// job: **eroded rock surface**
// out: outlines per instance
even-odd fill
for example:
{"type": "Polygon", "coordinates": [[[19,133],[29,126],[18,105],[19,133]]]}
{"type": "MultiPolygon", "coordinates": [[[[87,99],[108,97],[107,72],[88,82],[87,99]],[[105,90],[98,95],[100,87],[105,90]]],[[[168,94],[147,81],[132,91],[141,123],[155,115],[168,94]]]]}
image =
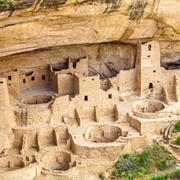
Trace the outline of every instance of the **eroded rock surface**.
{"type": "Polygon", "coordinates": [[[97,43],[115,41],[123,41],[136,43],[140,39],[157,39],[163,41],[180,41],[180,21],[178,18],[180,15],[180,2],[176,0],[169,1],[149,0],[100,0],[63,0],[59,1],[53,0],[49,1],[43,0],[32,0],[34,1],[24,0],[19,1],[13,0],[6,6],[0,8],[1,13],[0,16],[1,20],[0,25],[0,56],[4,56],[27,51],[61,45],[92,43],[97,43]]]}

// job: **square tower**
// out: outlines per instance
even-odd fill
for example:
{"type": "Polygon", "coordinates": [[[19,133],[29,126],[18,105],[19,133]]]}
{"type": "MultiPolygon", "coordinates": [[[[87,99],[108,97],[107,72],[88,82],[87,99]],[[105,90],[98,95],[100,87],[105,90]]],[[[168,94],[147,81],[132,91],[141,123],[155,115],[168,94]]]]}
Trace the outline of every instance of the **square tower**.
{"type": "Polygon", "coordinates": [[[137,84],[139,95],[141,96],[145,95],[149,95],[150,93],[154,93],[158,94],[162,93],[160,92],[162,88],[159,83],[159,79],[161,75],[160,58],[160,51],[159,42],[157,41],[151,41],[147,42],[139,42],[137,48],[137,57],[136,64],[137,74],[137,78],[138,86],[137,84]]]}
{"type": "Polygon", "coordinates": [[[74,77],[74,94],[80,96],[82,101],[91,102],[95,102],[101,99],[100,84],[100,80],[99,75],[95,76],[88,76],[88,77],[76,74],[74,77]]]}

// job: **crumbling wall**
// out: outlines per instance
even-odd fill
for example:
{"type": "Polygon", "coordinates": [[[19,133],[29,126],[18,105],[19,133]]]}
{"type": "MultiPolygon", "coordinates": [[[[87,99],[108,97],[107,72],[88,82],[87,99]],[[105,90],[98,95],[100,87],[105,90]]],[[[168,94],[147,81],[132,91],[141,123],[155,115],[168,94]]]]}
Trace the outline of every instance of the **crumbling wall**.
{"type": "Polygon", "coordinates": [[[27,139],[27,148],[33,147],[37,148],[37,144],[36,135],[38,131],[38,128],[34,129],[26,128],[13,128],[13,132],[15,136],[14,140],[13,147],[18,148],[22,149],[21,148],[23,143],[23,135],[25,135],[26,133],[27,139]]]}
{"type": "Polygon", "coordinates": [[[136,70],[137,71],[136,69],[131,69],[129,70],[121,70],[117,77],[118,79],[118,84],[119,90],[121,94],[122,95],[126,95],[134,93],[134,91],[138,90],[137,89],[137,84],[136,75],[137,77],[136,72],[137,74],[136,70]]]}
{"type": "Polygon", "coordinates": [[[96,106],[96,113],[97,115],[95,116],[100,117],[111,116],[115,116],[115,112],[116,108],[115,110],[115,104],[110,104],[108,105],[102,105],[96,106]]]}
{"type": "Polygon", "coordinates": [[[52,65],[50,65],[48,69],[50,81],[50,85],[54,91],[58,92],[58,85],[57,78],[57,74],[54,72],[53,71],[52,65]]]}
{"type": "Polygon", "coordinates": [[[80,114],[81,120],[82,121],[86,119],[91,119],[95,120],[95,107],[93,106],[90,107],[78,108],[78,113],[80,114]]]}
{"type": "Polygon", "coordinates": [[[55,99],[55,100],[52,106],[53,122],[54,123],[56,124],[57,123],[63,122],[63,116],[68,116],[74,118],[75,118],[75,105],[74,101],[70,101],[70,99],[68,95],[64,96],[61,96],[55,99]]]}
{"type": "Polygon", "coordinates": [[[0,78],[0,109],[3,109],[4,107],[5,105],[5,107],[10,105],[9,96],[7,84],[7,82],[6,78],[0,78]]]}
{"type": "Polygon", "coordinates": [[[19,77],[20,87],[20,91],[26,90],[31,88],[34,87],[43,85],[47,85],[49,82],[49,76],[47,67],[43,68],[38,68],[21,70],[20,73],[19,77]]]}
{"type": "Polygon", "coordinates": [[[8,87],[8,90],[11,95],[16,98],[19,98],[20,92],[20,88],[18,87],[20,87],[19,83],[20,85],[19,80],[19,71],[11,71],[4,73],[0,74],[0,78],[6,78],[8,87]]]}
{"type": "Polygon", "coordinates": [[[169,105],[170,103],[169,96],[166,88],[164,87],[162,87],[162,93],[165,103],[169,105]]]}

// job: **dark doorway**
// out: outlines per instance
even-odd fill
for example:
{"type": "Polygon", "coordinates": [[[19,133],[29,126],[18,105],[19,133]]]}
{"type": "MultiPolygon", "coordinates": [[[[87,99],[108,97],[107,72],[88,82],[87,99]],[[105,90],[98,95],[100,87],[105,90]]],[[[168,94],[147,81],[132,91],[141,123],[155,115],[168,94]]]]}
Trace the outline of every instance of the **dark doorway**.
{"type": "Polygon", "coordinates": [[[153,87],[153,83],[149,83],[149,89],[152,89],[153,87]]]}
{"type": "Polygon", "coordinates": [[[75,70],[76,66],[76,62],[73,62],[73,67],[75,70]]]}

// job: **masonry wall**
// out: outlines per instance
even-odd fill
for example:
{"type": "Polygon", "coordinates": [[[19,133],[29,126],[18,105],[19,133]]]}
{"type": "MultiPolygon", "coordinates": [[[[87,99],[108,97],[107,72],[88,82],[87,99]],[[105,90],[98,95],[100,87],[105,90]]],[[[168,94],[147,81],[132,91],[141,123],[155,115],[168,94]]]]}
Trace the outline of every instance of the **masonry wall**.
{"type": "Polygon", "coordinates": [[[20,71],[20,76],[19,74],[20,80],[20,89],[21,91],[32,88],[33,87],[44,85],[47,85],[49,82],[49,77],[48,70],[47,68],[43,68],[41,69],[31,69],[27,70],[29,69],[22,71],[20,71]]]}
{"type": "Polygon", "coordinates": [[[81,120],[88,119],[94,119],[95,121],[95,107],[91,106],[93,107],[90,107],[78,108],[78,112],[80,116],[81,120]]]}
{"type": "MultiPolygon", "coordinates": [[[[80,101],[85,101],[89,103],[93,103],[99,100],[100,100],[101,96],[100,91],[100,81],[99,76],[92,76],[88,77],[79,77],[79,93],[78,97],[80,101]]],[[[75,83],[74,86],[77,86],[75,83]]]]}
{"type": "Polygon", "coordinates": [[[164,70],[166,69],[159,67],[155,67],[157,68],[143,68],[141,71],[142,76],[141,77],[141,93],[142,95],[146,95],[152,92],[153,94],[157,95],[161,95],[162,93],[162,87],[164,86],[169,94],[175,94],[174,85],[175,87],[174,77],[175,75],[179,76],[180,75],[180,71],[178,70],[164,70]]]}
{"type": "Polygon", "coordinates": [[[70,101],[70,99],[68,95],[64,96],[61,96],[55,99],[54,104],[52,105],[53,121],[54,124],[58,123],[63,122],[63,116],[67,116],[73,118],[75,118],[75,108],[74,101],[70,101]]]}
{"type": "Polygon", "coordinates": [[[126,95],[131,94],[135,91],[137,90],[137,82],[136,78],[137,74],[136,76],[137,72],[136,72],[137,70],[135,69],[132,69],[128,70],[121,70],[119,74],[118,75],[118,82],[119,90],[121,94],[122,95],[126,95]]]}
{"type": "Polygon", "coordinates": [[[68,73],[74,74],[76,73],[86,76],[88,75],[88,59],[86,58],[81,59],[77,62],[72,62],[74,61],[69,58],[67,64],[67,68],[64,68],[58,71],[55,72],[58,74],[70,74],[68,73]]]}
{"type": "Polygon", "coordinates": [[[178,103],[180,99],[180,89],[179,82],[179,78],[176,74],[174,77],[174,84],[175,88],[174,86],[175,94],[175,98],[178,103]]]}
{"type": "Polygon", "coordinates": [[[60,95],[64,95],[73,94],[73,75],[71,74],[59,74],[57,75],[58,89],[58,94],[60,95]]]}
{"type": "Polygon", "coordinates": [[[50,67],[48,69],[50,81],[50,85],[54,91],[58,92],[58,85],[57,80],[57,76],[56,72],[53,72],[52,67],[52,65],[50,65],[50,67]]]}
{"type": "Polygon", "coordinates": [[[4,109],[3,108],[10,105],[9,96],[8,91],[7,82],[6,78],[0,78],[0,109],[4,109]]]}
{"type": "Polygon", "coordinates": [[[6,78],[8,87],[9,93],[15,97],[15,98],[19,98],[20,91],[19,86],[19,71],[11,71],[4,73],[0,74],[1,79],[2,78],[6,78]]]}

